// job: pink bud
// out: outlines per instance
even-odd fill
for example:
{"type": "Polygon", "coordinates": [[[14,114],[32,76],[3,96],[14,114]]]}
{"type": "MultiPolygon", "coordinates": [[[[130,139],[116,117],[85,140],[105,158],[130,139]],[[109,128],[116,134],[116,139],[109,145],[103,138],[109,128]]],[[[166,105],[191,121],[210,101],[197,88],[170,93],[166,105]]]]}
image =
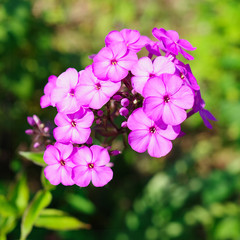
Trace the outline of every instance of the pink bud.
{"type": "Polygon", "coordinates": [[[123,122],[122,122],[121,126],[122,128],[126,128],[127,126],[127,122],[125,121],[123,122]]]}
{"type": "Polygon", "coordinates": [[[103,116],[103,111],[102,110],[98,110],[97,113],[98,116],[101,117],[103,116]]]}
{"type": "Polygon", "coordinates": [[[37,148],[41,145],[39,144],[41,143],[38,142],[34,143],[33,147],[36,148],[37,148]]]}
{"type": "Polygon", "coordinates": [[[125,117],[127,117],[129,112],[127,108],[123,107],[119,110],[119,114],[125,117]]]}
{"type": "Polygon", "coordinates": [[[92,138],[90,136],[86,142],[86,144],[87,144],[91,145],[93,142],[92,138]]]}
{"type": "Polygon", "coordinates": [[[101,122],[101,119],[96,119],[96,124],[99,124],[97,125],[101,124],[102,120],[101,122]]]}
{"type": "Polygon", "coordinates": [[[122,99],[122,96],[118,95],[114,95],[113,98],[114,100],[119,101],[122,99]]]}
{"type": "Polygon", "coordinates": [[[127,98],[123,98],[121,101],[121,105],[124,107],[127,107],[129,104],[129,100],[127,98]]]}
{"type": "Polygon", "coordinates": [[[25,133],[28,135],[33,135],[34,133],[35,132],[31,129],[27,129],[26,131],[25,129],[25,133]]]}
{"type": "Polygon", "coordinates": [[[27,119],[27,120],[29,124],[29,125],[34,126],[35,124],[35,122],[32,117],[28,116],[27,119]]]}
{"type": "Polygon", "coordinates": [[[112,156],[115,156],[121,154],[121,151],[117,150],[114,150],[110,152],[111,157],[112,156]]]}

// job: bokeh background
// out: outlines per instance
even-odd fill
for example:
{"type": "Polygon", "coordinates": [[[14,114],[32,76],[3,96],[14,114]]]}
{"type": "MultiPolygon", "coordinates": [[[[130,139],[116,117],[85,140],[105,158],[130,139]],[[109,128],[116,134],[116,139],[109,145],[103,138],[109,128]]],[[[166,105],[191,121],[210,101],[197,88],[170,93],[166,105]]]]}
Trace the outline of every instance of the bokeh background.
{"type": "MultiPolygon", "coordinates": [[[[63,210],[92,225],[91,230],[85,230],[57,232],[38,228],[34,228],[28,239],[62,239],[77,240],[81,239],[128,240],[142,239],[157,240],[240,240],[240,80],[240,0],[120,0],[34,0],[0,0],[0,194],[7,195],[10,187],[20,172],[27,176],[27,184],[32,197],[41,187],[40,181],[41,167],[32,164],[18,155],[19,150],[30,151],[32,139],[23,132],[28,128],[26,117],[36,114],[45,122],[52,121],[56,113],[53,108],[41,109],[38,102],[43,93],[43,89],[49,75],[58,75],[71,66],[79,70],[92,63],[88,56],[97,52],[104,46],[104,39],[108,32],[115,29],[129,28],[139,30],[141,34],[151,37],[151,31],[153,27],[177,30],[182,38],[189,40],[197,49],[193,54],[195,60],[190,63],[194,74],[202,90],[202,95],[206,102],[206,108],[214,114],[218,121],[213,123],[213,129],[209,130],[203,124],[198,113],[183,123],[183,130],[187,134],[182,138],[175,140],[173,150],[167,157],[159,159],[150,158],[147,154],[137,154],[129,148],[124,151],[122,155],[112,158],[114,165],[114,178],[105,188],[95,188],[91,186],[85,189],[76,187],[67,187],[59,186],[52,191],[53,200],[50,206],[63,210]]],[[[19,239],[20,220],[9,235],[8,239],[19,239]]]]}

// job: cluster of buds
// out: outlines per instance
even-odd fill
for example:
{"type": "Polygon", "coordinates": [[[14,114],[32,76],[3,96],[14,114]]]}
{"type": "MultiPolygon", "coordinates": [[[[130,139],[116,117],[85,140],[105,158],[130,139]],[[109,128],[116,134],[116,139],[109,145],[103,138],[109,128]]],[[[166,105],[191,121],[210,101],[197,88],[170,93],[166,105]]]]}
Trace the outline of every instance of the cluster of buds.
{"type": "Polygon", "coordinates": [[[152,32],[156,40],[152,41],[148,37],[140,35],[137,30],[126,29],[111,32],[106,36],[105,45],[97,54],[91,56],[93,63],[79,72],[71,67],[58,76],[50,76],[44,90],[44,94],[41,98],[40,104],[42,108],[49,106],[56,107],[58,112],[54,120],[57,127],[52,131],[56,142],[47,146],[44,156],[44,160],[48,165],[45,169],[45,175],[52,185],[56,185],[60,183],[64,185],[71,185],[75,184],[81,187],[85,187],[92,181],[93,185],[97,187],[106,185],[113,177],[110,161],[110,155],[115,155],[121,153],[116,149],[110,152],[112,141],[121,134],[128,135],[128,142],[132,149],[140,153],[147,151],[150,156],[159,158],[168,154],[172,148],[172,140],[182,135],[180,125],[194,113],[199,112],[206,126],[211,128],[210,120],[216,121],[213,115],[205,109],[205,103],[201,97],[199,85],[190,68],[189,64],[185,64],[176,58],[180,54],[188,60],[193,60],[192,56],[184,50],[192,51],[196,49],[186,40],[180,39],[177,31],[153,28],[152,32]],[[137,54],[143,48],[147,49],[149,55],[139,59],[137,54]],[[101,146],[93,145],[92,138],[100,138],[101,146]],[[121,118],[121,124],[115,120],[121,118]]]}

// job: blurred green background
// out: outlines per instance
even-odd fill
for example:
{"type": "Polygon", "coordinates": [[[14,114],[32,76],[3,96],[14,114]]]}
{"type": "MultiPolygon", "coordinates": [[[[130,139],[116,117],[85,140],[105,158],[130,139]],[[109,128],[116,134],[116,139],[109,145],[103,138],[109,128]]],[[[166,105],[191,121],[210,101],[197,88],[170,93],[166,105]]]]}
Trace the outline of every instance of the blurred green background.
{"type": "MultiPolygon", "coordinates": [[[[137,154],[129,148],[124,151],[122,155],[112,158],[114,165],[114,178],[105,188],[90,187],[83,189],[75,186],[69,187],[58,186],[53,192],[53,200],[50,206],[63,210],[92,225],[91,230],[85,230],[57,232],[35,227],[29,236],[30,240],[46,239],[53,240],[63,239],[76,240],[82,239],[127,240],[143,239],[156,240],[240,240],[240,234],[240,80],[240,0],[204,0],[200,1],[190,0],[87,0],[27,0],[0,0],[0,164],[0,194],[6,195],[17,174],[24,172],[27,176],[27,182],[31,197],[41,187],[40,176],[41,168],[21,158],[16,152],[30,149],[30,137],[23,132],[28,128],[26,117],[36,113],[44,122],[53,121],[56,112],[51,108],[42,110],[39,105],[39,100],[43,93],[43,89],[49,75],[58,75],[71,66],[79,70],[92,63],[88,56],[97,52],[103,47],[106,34],[110,31],[124,28],[137,29],[142,34],[151,37],[151,31],[153,27],[177,30],[181,38],[189,40],[197,49],[193,54],[195,60],[190,63],[194,74],[202,90],[202,96],[206,102],[206,108],[214,114],[218,121],[213,123],[213,129],[209,130],[203,124],[198,113],[185,122],[182,128],[186,135],[182,138],[175,140],[173,150],[167,157],[159,159],[150,158],[147,154],[137,154]]],[[[9,235],[8,239],[19,239],[20,221],[9,235]]]]}

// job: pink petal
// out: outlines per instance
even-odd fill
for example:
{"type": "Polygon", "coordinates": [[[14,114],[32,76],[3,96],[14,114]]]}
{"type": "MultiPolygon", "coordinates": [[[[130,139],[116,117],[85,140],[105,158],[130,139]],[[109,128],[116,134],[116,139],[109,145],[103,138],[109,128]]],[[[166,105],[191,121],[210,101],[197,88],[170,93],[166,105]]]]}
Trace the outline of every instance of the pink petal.
{"type": "Polygon", "coordinates": [[[97,145],[94,145],[90,147],[91,150],[93,155],[92,162],[95,164],[93,165],[99,166],[103,166],[107,164],[110,160],[110,157],[108,153],[107,149],[106,149],[102,147],[97,145]]]}
{"type": "Polygon", "coordinates": [[[182,86],[183,82],[181,78],[175,75],[168,74],[164,74],[162,75],[163,79],[163,80],[165,84],[167,93],[171,95],[175,94],[180,88],[182,86]]]}
{"type": "Polygon", "coordinates": [[[65,88],[57,88],[53,89],[53,90],[50,97],[51,99],[51,103],[54,105],[59,102],[63,100],[63,99],[67,97],[70,90],[71,89],[65,88]]]}
{"type": "Polygon", "coordinates": [[[59,160],[60,160],[60,156],[59,152],[57,148],[51,145],[49,145],[45,151],[44,154],[43,158],[46,163],[49,164],[58,164],[59,160]]]}
{"type": "Polygon", "coordinates": [[[112,65],[110,68],[107,76],[109,77],[107,78],[114,82],[118,82],[120,81],[128,75],[128,70],[125,69],[121,67],[117,64],[116,65],[112,65]]]}
{"type": "Polygon", "coordinates": [[[95,166],[92,172],[92,182],[95,187],[101,187],[105,185],[110,181],[112,180],[113,176],[113,172],[111,168],[109,167],[103,166],[101,167],[95,166]]]}
{"type": "Polygon", "coordinates": [[[128,50],[127,54],[123,57],[121,57],[118,61],[118,65],[125,69],[130,70],[132,67],[138,60],[137,54],[135,52],[128,50]]]}
{"type": "Polygon", "coordinates": [[[72,143],[81,144],[85,143],[88,139],[91,133],[91,129],[89,128],[84,129],[82,128],[78,128],[76,127],[72,129],[72,133],[71,138],[72,143]]]}
{"type": "Polygon", "coordinates": [[[142,108],[137,108],[139,109],[134,110],[132,114],[129,117],[127,123],[128,128],[131,130],[136,130],[140,129],[147,130],[152,126],[153,122],[153,121],[148,118],[145,113],[144,113],[142,108]]]}
{"type": "Polygon", "coordinates": [[[74,185],[74,181],[72,179],[72,168],[65,166],[63,168],[62,166],[61,179],[61,183],[66,186],[74,185]]]}
{"type": "Polygon", "coordinates": [[[135,130],[131,132],[130,133],[128,137],[128,141],[133,150],[140,153],[145,152],[147,150],[148,144],[150,139],[149,130],[135,130]]]}
{"type": "Polygon", "coordinates": [[[189,41],[188,43],[188,41],[183,39],[179,39],[178,44],[185,49],[191,51],[196,49],[196,47],[193,47],[189,41]]]}
{"type": "Polygon", "coordinates": [[[172,30],[168,30],[167,32],[166,30],[166,35],[170,38],[175,42],[178,42],[179,38],[179,35],[176,31],[172,30]]]}
{"type": "Polygon", "coordinates": [[[172,142],[162,137],[160,134],[156,133],[154,134],[152,134],[148,147],[148,152],[150,156],[159,158],[166,155],[170,152],[172,148],[172,142]]]}
{"type": "MultiPolygon", "coordinates": [[[[145,86],[143,90],[143,96],[145,97],[152,96],[159,97],[163,97],[166,93],[165,85],[160,77],[154,77],[150,79],[149,79],[145,85],[145,86]]],[[[161,77],[165,75],[164,73],[161,77]]]]}
{"type": "Polygon", "coordinates": [[[115,30],[113,31],[112,31],[106,36],[105,41],[106,46],[108,46],[117,42],[124,42],[124,40],[121,33],[115,30]]]}
{"type": "Polygon", "coordinates": [[[174,63],[169,60],[168,58],[161,56],[160,56],[156,58],[153,63],[154,72],[156,76],[158,76],[163,73],[168,73],[173,74],[175,71],[175,67],[174,63]]]}
{"type": "Polygon", "coordinates": [[[89,170],[88,166],[79,166],[81,165],[74,167],[72,171],[72,178],[76,185],[81,186],[79,187],[84,187],[88,186],[92,178],[92,175],[91,170],[89,170]]]}
{"type": "Polygon", "coordinates": [[[103,82],[104,81],[100,82],[101,84],[101,89],[104,94],[110,98],[111,97],[119,90],[121,86],[121,82],[114,83],[110,81],[105,81],[103,82]]]}
{"type": "Polygon", "coordinates": [[[182,49],[180,49],[180,53],[188,60],[194,60],[194,57],[192,56],[182,49]]]}
{"type": "Polygon", "coordinates": [[[61,183],[61,166],[58,162],[58,164],[48,165],[50,166],[45,167],[44,172],[45,177],[47,178],[52,185],[57,185],[61,183]]]}
{"type": "Polygon", "coordinates": [[[133,76],[131,79],[132,85],[135,91],[141,94],[143,94],[143,90],[149,78],[149,76],[145,77],[143,77],[133,76]]]}
{"type": "Polygon", "coordinates": [[[54,121],[57,126],[69,126],[70,124],[70,120],[66,114],[62,113],[58,113],[55,118],[54,121]]]}
{"type": "Polygon", "coordinates": [[[56,127],[53,131],[54,138],[59,142],[63,143],[67,143],[70,142],[72,134],[72,127],[71,125],[67,125],[67,126],[60,127],[56,127]]]}
{"type": "Polygon", "coordinates": [[[138,41],[140,37],[140,33],[136,30],[126,29],[122,29],[120,32],[122,35],[125,41],[128,45],[128,47],[132,44],[137,42],[138,41]]]}
{"type": "Polygon", "coordinates": [[[55,147],[59,150],[61,159],[65,160],[66,159],[70,156],[73,150],[73,147],[71,143],[67,144],[63,144],[63,143],[56,142],[54,145],[54,147],[55,147]]]}
{"type": "Polygon", "coordinates": [[[159,134],[163,137],[167,139],[172,140],[176,139],[180,133],[181,130],[180,125],[173,126],[171,125],[167,125],[163,128],[161,128],[161,126],[159,126],[160,128],[157,130],[158,134],[159,134]]]}
{"type": "Polygon", "coordinates": [[[101,90],[97,90],[99,91],[95,91],[95,93],[92,98],[90,102],[89,103],[89,107],[95,109],[100,109],[104,104],[108,102],[110,98],[104,94],[101,90]]]}
{"type": "Polygon", "coordinates": [[[194,96],[193,92],[190,87],[189,87],[185,85],[181,87],[175,94],[171,96],[171,102],[177,106],[184,109],[189,109],[193,107],[194,101],[194,96]]]}
{"type": "Polygon", "coordinates": [[[78,148],[76,152],[73,154],[72,159],[73,163],[77,165],[88,166],[86,165],[89,165],[87,164],[92,162],[92,152],[88,147],[85,146],[78,148]]]}
{"type": "Polygon", "coordinates": [[[171,125],[178,125],[183,122],[186,118],[187,116],[186,111],[173,104],[170,102],[164,105],[164,107],[162,117],[162,121],[163,119],[164,123],[171,125]]]}
{"type": "Polygon", "coordinates": [[[78,82],[78,73],[76,69],[72,68],[69,68],[59,76],[56,82],[56,86],[58,87],[70,89],[74,89],[78,82]]]}
{"type": "Polygon", "coordinates": [[[79,110],[81,106],[77,101],[75,97],[73,96],[68,95],[66,98],[61,101],[57,103],[56,102],[56,106],[59,112],[63,112],[67,114],[70,114],[75,112],[79,110]]]}
{"type": "Polygon", "coordinates": [[[113,44],[110,46],[108,47],[112,50],[113,56],[112,60],[113,59],[114,59],[118,61],[120,59],[127,53],[127,48],[125,43],[118,42],[120,43],[113,44]]]}
{"type": "Polygon", "coordinates": [[[94,120],[94,115],[92,111],[91,110],[87,110],[85,114],[86,115],[81,116],[83,117],[78,119],[76,117],[75,119],[76,123],[76,127],[79,128],[87,128],[91,127],[92,124],[94,120]]]}
{"type": "Polygon", "coordinates": [[[143,110],[147,116],[155,121],[159,120],[163,114],[164,105],[163,100],[163,98],[157,97],[148,97],[144,100],[143,105],[143,110]]]}
{"type": "Polygon", "coordinates": [[[51,106],[51,100],[49,95],[43,95],[40,99],[40,104],[41,108],[45,108],[49,106],[51,106]]]}
{"type": "Polygon", "coordinates": [[[137,63],[133,66],[131,70],[132,74],[136,76],[140,76],[149,77],[149,73],[152,73],[153,71],[153,65],[151,59],[147,57],[143,57],[139,59],[137,63]]]}

